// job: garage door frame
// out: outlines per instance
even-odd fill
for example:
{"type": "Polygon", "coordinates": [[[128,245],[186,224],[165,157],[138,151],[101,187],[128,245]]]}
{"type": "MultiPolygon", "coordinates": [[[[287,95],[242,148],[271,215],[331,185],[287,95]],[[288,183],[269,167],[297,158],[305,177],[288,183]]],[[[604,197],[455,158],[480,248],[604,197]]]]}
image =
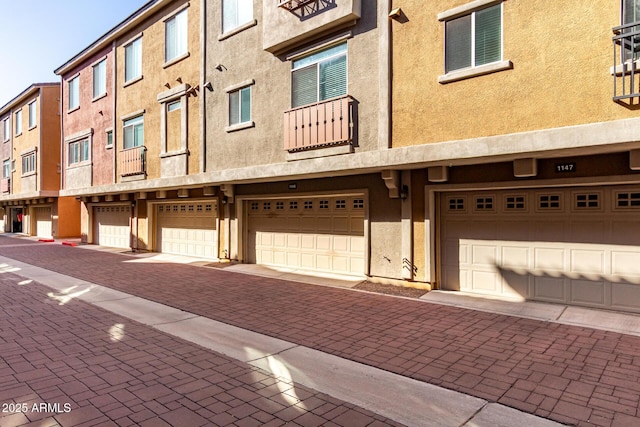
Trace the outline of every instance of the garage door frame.
{"type": "Polygon", "coordinates": [[[362,274],[365,276],[370,276],[370,232],[369,209],[370,204],[369,189],[356,189],[345,191],[328,191],[291,193],[287,194],[285,193],[236,196],[236,217],[238,221],[238,225],[235,230],[236,234],[236,238],[232,239],[234,243],[238,242],[237,246],[232,246],[231,250],[236,252],[239,262],[248,263],[249,222],[248,211],[246,202],[257,201],[274,201],[296,198],[294,199],[312,198],[317,199],[331,197],[361,197],[365,199],[364,216],[364,270],[362,274]]]}
{"type": "Polygon", "coordinates": [[[214,244],[215,259],[219,259],[220,245],[220,222],[219,200],[216,198],[199,198],[195,199],[164,199],[152,201],[148,201],[148,213],[149,223],[148,227],[150,240],[149,247],[161,254],[159,246],[160,240],[158,236],[158,231],[159,221],[157,217],[159,205],[172,204],[205,203],[212,203],[214,206],[212,210],[215,216],[215,224],[216,228],[215,245],[214,244]]]}
{"type": "Polygon", "coordinates": [[[492,191],[501,192],[531,190],[537,190],[547,192],[552,192],[556,190],[573,192],[578,191],[582,188],[589,187],[593,190],[597,187],[611,193],[611,198],[618,189],[637,192],[637,187],[640,183],[636,180],[631,180],[629,176],[620,176],[616,177],[608,177],[603,181],[594,181],[592,177],[578,178],[567,178],[555,180],[547,180],[529,181],[525,183],[512,181],[496,183],[460,184],[449,185],[443,184],[425,186],[425,208],[426,220],[430,222],[425,228],[427,246],[425,256],[425,261],[431,276],[434,289],[443,289],[444,255],[441,248],[442,242],[443,220],[440,216],[441,203],[444,203],[443,193],[459,192],[492,191]]]}

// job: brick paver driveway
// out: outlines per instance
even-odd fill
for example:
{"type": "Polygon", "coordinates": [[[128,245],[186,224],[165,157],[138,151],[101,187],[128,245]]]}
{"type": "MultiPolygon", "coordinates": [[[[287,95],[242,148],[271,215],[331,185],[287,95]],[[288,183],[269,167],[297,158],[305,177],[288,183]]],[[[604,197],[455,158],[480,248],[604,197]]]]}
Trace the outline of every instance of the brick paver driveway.
{"type": "Polygon", "coordinates": [[[385,418],[283,379],[276,379],[268,373],[77,300],[63,304],[47,296],[48,288],[6,272],[0,276],[0,427],[25,425],[42,426],[201,426],[205,425],[234,426],[372,426],[398,425],[385,418]]]}
{"type": "Polygon", "coordinates": [[[183,265],[139,262],[136,257],[40,243],[5,237],[0,239],[0,255],[15,259],[172,306],[230,324],[492,401],[564,423],[585,426],[640,425],[640,337],[445,306],[411,300],[239,274],[216,269],[183,265]]]}

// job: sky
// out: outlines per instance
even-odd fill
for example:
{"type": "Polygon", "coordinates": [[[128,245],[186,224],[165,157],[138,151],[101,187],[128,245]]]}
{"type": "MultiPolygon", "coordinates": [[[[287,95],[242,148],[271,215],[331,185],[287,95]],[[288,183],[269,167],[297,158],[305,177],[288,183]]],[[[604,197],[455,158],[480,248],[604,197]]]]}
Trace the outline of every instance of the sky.
{"type": "Polygon", "coordinates": [[[22,0],[18,1],[0,0],[0,39],[2,43],[0,50],[0,108],[34,83],[59,82],[60,78],[53,71],[66,62],[147,2],[149,0],[22,0]]]}

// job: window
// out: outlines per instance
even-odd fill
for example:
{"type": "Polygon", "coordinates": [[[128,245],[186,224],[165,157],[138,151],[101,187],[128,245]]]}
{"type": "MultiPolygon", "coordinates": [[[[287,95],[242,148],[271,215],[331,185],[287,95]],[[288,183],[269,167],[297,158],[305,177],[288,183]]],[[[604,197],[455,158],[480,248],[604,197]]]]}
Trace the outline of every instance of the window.
{"type": "MultiPolygon", "coordinates": [[[[640,21],[640,1],[636,0],[622,0],[622,25],[625,26],[622,33],[635,33],[640,30],[640,26],[628,25],[640,21]]],[[[637,35],[621,39],[622,43],[622,47],[621,58],[623,62],[629,60],[638,58],[638,52],[639,48],[638,44],[640,41],[637,35]]]]}
{"type": "Polygon", "coordinates": [[[483,65],[502,60],[502,4],[474,11],[469,14],[452,19],[445,22],[445,72],[450,72],[455,70],[483,65]]]}
{"type": "Polygon", "coordinates": [[[68,164],[71,165],[88,161],[89,159],[89,139],[85,139],[73,142],[70,142],[68,148],[68,164]]]}
{"type": "Polygon", "coordinates": [[[251,120],[251,87],[246,87],[229,93],[229,125],[233,125],[250,122],[251,120]]]}
{"type": "Polygon", "coordinates": [[[10,160],[8,159],[3,161],[2,178],[9,178],[10,176],[10,160]]]}
{"type": "Polygon", "coordinates": [[[183,10],[165,22],[165,62],[169,61],[186,54],[187,52],[187,10],[183,10]]]}
{"type": "Polygon", "coordinates": [[[37,153],[33,152],[22,157],[22,175],[24,175],[35,172],[36,166],[36,154],[37,153]]]}
{"type": "Polygon", "coordinates": [[[104,59],[97,64],[93,66],[93,98],[97,98],[102,95],[106,94],[106,59],[104,59]]]}
{"type": "Polygon", "coordinates": [[[223,0],[223,33],[225,33],[251,21],[253,18],[253,0],[223,0]]]}
{"type": "Polygon", "coordinates": [[[28,106],[29,114],[29,119],[28,117],[29,125],[29,129],[30,129],[36,126],[37,122],[36,111],[36,101],[32,101],[28,106]]]}
{"type": "Polygon", "coordinates": [[[177,100],[179,101],[170,102],[172,103],[167,104],[167,112],[171,112],[179,110],[181,107],[181,100],[177,100]]]}
{"type": "Polygon", "coordinates": [[[15,113],[15,135],[20,135],[22,132],[22,110],[20,110],[15,113]]]}
{"type": "Polygon", "coordinates": [[[347,43],[340,44],[293,61],[292,74],[292,107],[297,107],[329,99],[347,94],[347,43]]]}
{"type": "Polygon", "coordinates": [[[70,111],[75,109],[79,107],[79,75],[68,81],[68,110],[70,111]]]}
{"type": "Polygon", "coordinates": [[[124,149],[142,146],[144,142],[144,127],[143,116],[139,116],[128,120],[125,120],[123,125],[124,139],[124,149]]]}
{"type": "Polygon", "coordinates": [[[7,117],[3,122],[3,132],[4,130],[3,137],[3,141],[6,142],[10,139],[11,128],[10,127],[10,119],[7,117]]]}
{"type": "Polygon", "coordinates": [[[125,46],[125,82],[128,82],[142,76],[142,53],[141,48],[142,38],[140,37],[132,42],[125,46]]]}
{"type": "Polygon", "coordinates": [[[105,146],[109,148],[113,146],[113,131],[110,130],[106,132],[106,139],[107,141],[105,146]]]}

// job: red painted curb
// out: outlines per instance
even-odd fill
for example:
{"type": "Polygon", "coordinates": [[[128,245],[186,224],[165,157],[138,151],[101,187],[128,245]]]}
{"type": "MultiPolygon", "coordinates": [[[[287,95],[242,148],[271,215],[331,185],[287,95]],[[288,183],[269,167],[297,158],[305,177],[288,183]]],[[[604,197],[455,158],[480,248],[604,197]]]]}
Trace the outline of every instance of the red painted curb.
{"type": "Polygon", "coordinates": [[[38,240],[40,242],[54,242],[54,239],[49,239],[43,238],[38,240]]]}
{"type": "Polygon", "coordinates": [[[77,243],[73,242],[64,241],[63,240],[62,245],[69,246],[75,246],[73,247],[77,246],[77,243]]]}

